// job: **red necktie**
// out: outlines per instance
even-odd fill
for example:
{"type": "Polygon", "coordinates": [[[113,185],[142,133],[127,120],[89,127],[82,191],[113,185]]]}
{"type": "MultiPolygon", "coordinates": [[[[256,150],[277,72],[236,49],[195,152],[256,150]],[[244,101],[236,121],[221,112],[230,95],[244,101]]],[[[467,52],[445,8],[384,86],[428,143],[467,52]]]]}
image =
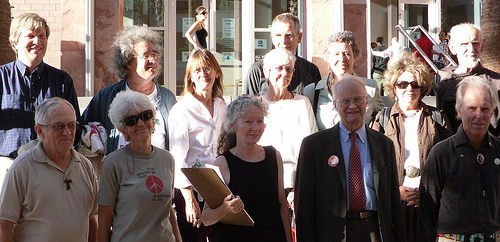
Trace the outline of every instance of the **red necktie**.
{"type": "Polygon", "coordinates": [[[357,133],[350,133],[349,136],[351,140],[351,145],[349,155],[349,211],[360,211],[365,210],[365,204],[366,200],[365,195],[363,178],[362,171],[360,155],[358,148],[356,144],[357,137],[357,133]]]}

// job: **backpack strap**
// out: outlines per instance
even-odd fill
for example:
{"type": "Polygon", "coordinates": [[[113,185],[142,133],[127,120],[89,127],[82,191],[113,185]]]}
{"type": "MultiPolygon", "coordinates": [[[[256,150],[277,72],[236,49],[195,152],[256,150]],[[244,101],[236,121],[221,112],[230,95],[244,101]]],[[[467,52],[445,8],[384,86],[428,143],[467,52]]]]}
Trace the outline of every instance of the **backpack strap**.
{"type": "Polygon", "coordinates": [[[380,112],[381,116],[380,117],[380,123],[381,123],[384,130],[384,133],[387,128],[388,123],[390,118],[390,113],[392,106],[390,107],[384,107],[380,112]]]}
{"type": "MultiPolygon", "coordinates": [[[[315,89],[314,94],[313,105],[312,109],[313,107],[313,112],[316,114],[318,110],[316,109],[318,108],[319,96],[320,91],[319,89],[315,89]]],[[[315,86],[317,85],[316,83],[315,86]]]]}

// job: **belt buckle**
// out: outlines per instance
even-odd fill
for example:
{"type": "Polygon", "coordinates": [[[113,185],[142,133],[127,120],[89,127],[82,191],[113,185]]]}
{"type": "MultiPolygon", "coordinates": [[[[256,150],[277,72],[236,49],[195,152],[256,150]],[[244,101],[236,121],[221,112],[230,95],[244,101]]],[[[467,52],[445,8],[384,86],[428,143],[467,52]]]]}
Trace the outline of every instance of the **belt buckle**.
{"type": "Polygon", "coordinates": [[[420,169],[414,166],[407,166],[409,167],[405,168],[406,175],[410,178],[414,178],[419,176],[420,174],[420,169]]]}
{"type": "Polygon", "coordinates": [[[359,215],[360,219],[366,219],[372,217],[373,215],[371,211],[361,211],[363,212],[359,212],[359,215]]]}

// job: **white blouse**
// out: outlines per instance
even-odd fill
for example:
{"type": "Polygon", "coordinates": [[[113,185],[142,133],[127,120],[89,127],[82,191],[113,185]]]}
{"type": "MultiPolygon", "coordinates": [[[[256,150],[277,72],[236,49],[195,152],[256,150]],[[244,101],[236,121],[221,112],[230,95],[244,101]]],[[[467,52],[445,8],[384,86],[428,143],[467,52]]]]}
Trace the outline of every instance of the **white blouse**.
{"type": "MultiPolygon", "coordinates": [[[[410,117],[406,117],[404,123],[405,134],[404,141],[405,146],[404,157],[404,167],[405,169],[411,166],[420,169],[420,163],[418,131],[419,124],[421,113],[420,111],[415,115],[410,117]]],[[[418,188],[419,186],[421,175],[413,178],[406,176],[404,178],[403,186],[414,188],[418,188]]]]}
{"type": "Polygon", "coordinates": [[[281,154],[283,160],[284,178],[283,176],[285,188],[292,188],[294,185],[297,162],[301,144],[304,138],[318,130],[314,115],[313,114],[312,107],[307,97],[301,95],[295,94],[293,99],[283,100],[275,102],[267,102],[270,111],[264,121],[266,125],[265,130],[259,142],[260,145],[271,145],[278,150],[281,154]]]}
{"type": "Polygon", "coordinates": [[[173,106],[168,117],[169,139],[169,149],[175,160],[175,175],[174,186],[177,188],[185,188],[191,186],[191,184],[181,171],[180,168],[203,167],[207,164],[213,164],[216,157],[217,141],[227,105],[222,98],[215,98],[214,103],[214,113],[212,117],[206,107],[191,94],[186,94],[182,99],[173,106]]]}

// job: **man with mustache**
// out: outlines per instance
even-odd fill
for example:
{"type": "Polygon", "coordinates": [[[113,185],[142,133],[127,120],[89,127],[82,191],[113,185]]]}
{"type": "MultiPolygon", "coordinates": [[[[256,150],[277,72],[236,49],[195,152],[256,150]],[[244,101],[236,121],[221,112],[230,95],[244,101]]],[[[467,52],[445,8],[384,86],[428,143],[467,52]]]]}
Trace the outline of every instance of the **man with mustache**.
{"type": "Polygon", "coordinates": [[[108,137],[106,147],[106,154],[124,146],[128,143],[124,136],[114,126],[108,116],[109,107],[118,92],[129,90],[140,92],[148,96],[148,97],[158,111],[155,120],[155,124],[154,131],[152,135],[152,144],[157,147],[164,149],[168,149],[169,145],[168,141],[167,122],[170,110],[176,102],[176,97],[171,91],[155,82],[154,80],[161,72],[161,63],[163,50],[161,45],[163,40],[158,33],[145,27],[135,26],[126,28],[115,37],[114,43],[110,51],[110,69],[122,80],[104,88],[92,99],[87,108],[82,115],[83,125],[92,122],[100,122],[107,132],[108,137]]]}
{"type": "MultiPolygon", "coordinates": [[[[483,40],[481,37],[481,32],[475,25],[468,23],[464,23],[453,26],[450,32],[449,48],[452,54],[456,55],[458,62],[458,66],[447,67],[439,71],[439,75],[442,80],[435,87],[437,98],[437,102],[438,108],[443,110],[449,119],[454,132],[456,132],[461,122],[456,118],[457,114],[455,110],[456,96],[457,85],[467,76],[478,76],[491,82],[497,92],[500,88],[500,73],[488,69],[482,66],[480,62],[480,55],[483,45],[483,40]]],[[[490,129],[497,137],[500,133],[498,110],[495,110],[491,121],[492,125],[490,129]]]]}
{"type": "Polygon", "coordinates": [[[15,158],[18,150],[21,146],[36,138],[34,117],[35,109],[42,101],[54,97],[60,97],[69,101],[75,110],[77,121],[81,118],[77,98],[72,79],[67,73],[63,71],[44,63],[43,59],[47,50],[48,38],[50,34],[50,30],[45,19],[34,13],[25,13],[13,19],[10,28],[9,40],[12,48],[17,56],[17,60],[0,66],[0,138],[0,159],[15,158]]]}

